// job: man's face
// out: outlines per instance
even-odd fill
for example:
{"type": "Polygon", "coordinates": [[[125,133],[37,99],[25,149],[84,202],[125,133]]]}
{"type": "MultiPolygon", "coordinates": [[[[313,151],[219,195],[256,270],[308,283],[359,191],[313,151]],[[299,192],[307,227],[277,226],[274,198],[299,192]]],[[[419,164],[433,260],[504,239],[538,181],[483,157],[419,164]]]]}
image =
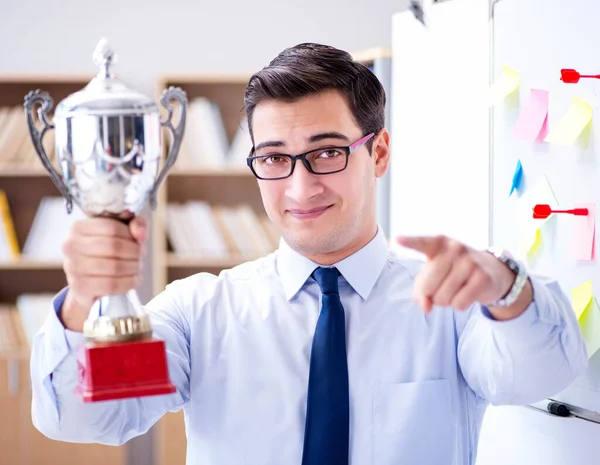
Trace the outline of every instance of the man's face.
{"type": "MultiPolygon", "coordinates": [[[[384,130],[372,138],[373,144],[372,157],[364,145],[349,155],[347,168],[340,172],[323,175],[316,175],[309,172],[300,160],[297,161],[292,175],[286,179],[258,181],[266,212],[288,244],[297,251],[308,256],[317,256],[339,252],[348,249],[358,249],[371,239],[376,227],[375,208],[376,178],[382,176],[387,169],[389,157],[389,134],[384,130]]],[[[297,154],[324,147],[349,146],[366,135],[361,132],[344,97],[338,91],[327,91],[292,102],[266,101],[256,106],[252,121],[256,155],[297,154]]]]}

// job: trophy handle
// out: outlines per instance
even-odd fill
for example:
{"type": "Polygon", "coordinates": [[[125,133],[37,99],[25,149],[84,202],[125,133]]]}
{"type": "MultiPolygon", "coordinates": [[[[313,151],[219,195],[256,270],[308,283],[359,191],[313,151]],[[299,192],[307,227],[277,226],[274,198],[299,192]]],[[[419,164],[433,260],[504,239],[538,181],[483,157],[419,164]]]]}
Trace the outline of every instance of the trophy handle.
{"type": "Polygon", "coordinates": [[[155,210],[157,205],[157,196],[158,188],[177,159],[184,132],[186,120],[187,100],[186,94],[181,88],[175,87],[170,87],[163,92],[160,100],[161,104],[167,109],[168,113],[165,119],[160,122],[161,126],[165,126],[170,130],[173,140],[169,152],[166,157],[163,167],[157,178],[153,187],[149,195],[149,203],[152,210],[155,210]],[[177,100],[180,105],[180,118],[177,127],[174,127],[172,123],[173,109],[170,101],[177,100]]]}
{"type": "Polygon", "coordinates": [[[30,92],[25,96],[24,103],[29,131],[35,150],[43,165],[49,173],[52,180],[66,201],[67,212],[71,214],[72,208],[72,198],[66,185],[60,175],[53,167],[42,143],[43,137],[48,130],[54,129],[54,125],[48,122],[47,116],[53,105],[53,100],[49,94],[38,89],[30,92]],[[41,130],[38,130],[33,116],[34,106],[39,103],[40,105],[36,112],[42,125],[41,130]]]}

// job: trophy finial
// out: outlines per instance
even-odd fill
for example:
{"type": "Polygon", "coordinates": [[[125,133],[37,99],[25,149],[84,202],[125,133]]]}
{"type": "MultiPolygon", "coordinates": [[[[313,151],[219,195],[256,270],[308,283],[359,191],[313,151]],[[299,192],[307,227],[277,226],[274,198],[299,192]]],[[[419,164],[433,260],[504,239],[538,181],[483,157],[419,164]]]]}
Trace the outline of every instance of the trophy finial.
{"type": "Polygon", "coordinates": [[[109,67],[118,60],[112,48],[109,44],[106,38],[102,37],[98,43],[93,54],[93,61],[97,66],[102,68],[99,74],[100,77],[109,78],[113,77],[109,67]]]}

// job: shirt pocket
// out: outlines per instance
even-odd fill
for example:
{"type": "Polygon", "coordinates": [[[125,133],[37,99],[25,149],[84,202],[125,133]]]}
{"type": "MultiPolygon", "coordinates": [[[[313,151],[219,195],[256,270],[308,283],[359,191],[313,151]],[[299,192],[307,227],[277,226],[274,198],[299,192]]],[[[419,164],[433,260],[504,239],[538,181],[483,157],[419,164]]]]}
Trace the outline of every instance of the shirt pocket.
{"type": "Polygon", "coordinates": [[[444,379],[437,380],[403,383],[380,383],[375,394],[373,421],[373,465],[444,465],[451,464],[453,460],[454,430],[454,421],[449,380],[444,379]]]}

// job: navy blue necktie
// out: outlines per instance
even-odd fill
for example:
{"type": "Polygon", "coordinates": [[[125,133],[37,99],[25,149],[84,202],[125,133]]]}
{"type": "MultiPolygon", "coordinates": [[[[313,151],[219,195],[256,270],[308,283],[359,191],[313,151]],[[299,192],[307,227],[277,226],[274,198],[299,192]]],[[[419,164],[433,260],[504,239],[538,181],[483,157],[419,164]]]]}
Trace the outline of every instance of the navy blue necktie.
{"type": "Polygon", "coordinates": [[[349,394],[345,331],[345,316],[338,290],[338,270],[334,268],[326,268],[320,267],[315,270],[312,275],[319,285],[322,295],[322,307],[314,335],[311,353],[304,444],[302,465],[347,465],[349,445],[349,394]]]}

